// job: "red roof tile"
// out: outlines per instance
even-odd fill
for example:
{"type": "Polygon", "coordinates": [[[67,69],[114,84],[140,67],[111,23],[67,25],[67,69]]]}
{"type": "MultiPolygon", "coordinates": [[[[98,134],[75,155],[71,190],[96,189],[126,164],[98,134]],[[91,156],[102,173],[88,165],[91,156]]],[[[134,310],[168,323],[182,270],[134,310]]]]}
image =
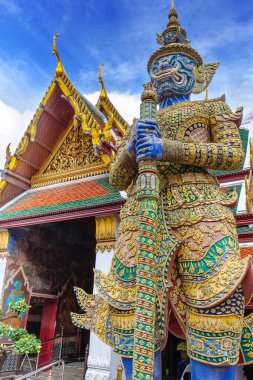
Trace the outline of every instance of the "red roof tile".
{"type": "Polygon", "coordinates": [[[6,210],[6,212],[13,212],[18,211],[45,206],[55,205],[55,204],[72,202],[91,198],[104,196],[108,194],[108,190],[103,187],[94,181],[87,181],[81,182],[75,184],[71,184],[62,186],[52,187],[42,190],[36,191],[27,198],[22,200],[22,202],[18,202],[6,210]]]}

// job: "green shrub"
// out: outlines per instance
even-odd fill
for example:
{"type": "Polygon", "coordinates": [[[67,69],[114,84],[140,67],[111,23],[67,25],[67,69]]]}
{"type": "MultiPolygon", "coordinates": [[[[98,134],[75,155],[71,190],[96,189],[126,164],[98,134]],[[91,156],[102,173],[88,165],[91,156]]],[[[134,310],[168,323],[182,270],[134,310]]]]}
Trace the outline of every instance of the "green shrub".
{"type": "MultiPolygon", "coordinates": [[[[13,317],[20,317],[21,314],[26,314],[30,307],[26,304],[25,299],[22,299],[17,302],[11,301],[8,306],[8,311],[9,315],[4,316],[2,312],[0,322],[0,338],[7,338],[14,343],[13,348],[14,352],[19,355],[30,354],[36,354],[40,352],[41,344],[40,340],[33,334],[28,333],[28,331],[24,329],[19,328],[17,329],[12,327],[7,324],[13,317]]],[[[4,345],[1,350],[4,351],[4,345]]]]}
{"type": "Polygon", "coordinates": [[[29,354],[36,354],[40,351],[41,345],[41,343],[39,339],[33,334],[28,334],[28,333],[22,337],[17,341],[15,343],[14,348],[13,348],[15,353],[20,355],[29,354]]]}

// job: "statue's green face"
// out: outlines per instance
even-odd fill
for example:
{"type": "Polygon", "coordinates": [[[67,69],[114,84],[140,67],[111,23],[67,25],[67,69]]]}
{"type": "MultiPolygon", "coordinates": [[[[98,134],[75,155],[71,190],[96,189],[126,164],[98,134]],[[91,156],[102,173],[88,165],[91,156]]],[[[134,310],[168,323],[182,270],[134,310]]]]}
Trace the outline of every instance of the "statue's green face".
{"type": "Polygon", "coordinates": [[[163,57],[157,60],[152,64],[150,72],[151,81],[157,91],[158,99],[161,100],[169,96],[174,95],[189,95],[194,87],[195,81],[193,73],[193,70],[196,65],[196,62],[183,54],[177,55],[171,55],[163,57]]]}

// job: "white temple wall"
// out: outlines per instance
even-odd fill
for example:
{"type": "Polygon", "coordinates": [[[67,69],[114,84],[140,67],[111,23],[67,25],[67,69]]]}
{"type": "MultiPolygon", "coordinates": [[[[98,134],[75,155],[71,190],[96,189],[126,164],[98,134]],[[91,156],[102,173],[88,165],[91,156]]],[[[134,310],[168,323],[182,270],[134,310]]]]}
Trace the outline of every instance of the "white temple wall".
{"type": "Polygon", "coordinates": [[[1,298],[3,288],[3,284],[5,271],[6,267],[6,258],[2,258],[4,259],[0,259],[0,296],[1,298]]]}
{"type": "MultiPolygon", "coordinates": [[[[120,362],[120,357],[114,354],[112,349],[97,338],[95,334],[91,332],[90,335],[90,341],[88,363],[88,368],[86,373],[85,380],[113,380],[116,378],[117,368],[120,362]]],[[[110,217],[96,218],[96,228],[97,246],[95,268],[106,274],[109,272],[114,251],[115,240],[117,236],[118,220],[118,216],[108,216],[110,217]],[[111,236],[109,235],[111,230],[111,236]]],[[[94,294],[97,293],[95,286],[94,288],[94,294]]]]}
{"type": "Polygon", "coordinates": [[[2,296],[3,284],[6,266],[6,256],[8,253],[8,249],[9,235],[8,230],[4,229],[0,229],[0,301],[2,300],[2,296]]]}

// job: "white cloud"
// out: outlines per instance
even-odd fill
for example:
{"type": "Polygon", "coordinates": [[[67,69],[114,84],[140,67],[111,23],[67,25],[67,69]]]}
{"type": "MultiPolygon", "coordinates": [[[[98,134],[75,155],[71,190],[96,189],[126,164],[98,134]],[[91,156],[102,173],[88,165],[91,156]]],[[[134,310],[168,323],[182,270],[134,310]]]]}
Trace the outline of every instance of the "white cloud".
{"type": "MultiPolygon", "coordinates": [[[[121,115],[122,115],[129,124],[131,124],[134,118],[138,118],[140,113],[140,98],[139,94],[132,94],[128,92],[122,93],[114,91],[107,94],[113,104],[121,115]]],[[[89,94],[85,94],[83,95],[95,105],[99,97],[100,92],[97,91],[89,94]]]]}
{"type": "Polygon", "coordinates": [[[27,110],[21,112],[12,107],[8,106],[4,102],[0,100],[0,161],[0,168],[3,168],[5,161],[5,154],[7,145],[11,142],[11,151],[13,154],[26,129],[33,115],[33,111],[27,110]]]}
{"type": "Polygon", "coordinates": [[[0,99],[7,104],[19,110],[32,109],[39,103],[41,94],[41,88],[37,89],[41,84],[39,79],[36,84],[34,78],[35,75],[43,81],[45,88],[47,87],[51,79],[49,75],[35,62],[31,59],[29,53],[24,53],[22,57],[16,57],[15,60],[11,60],[0,47],[0,99]]]}
{"type": "Polygon", "coordinates": [[[253,120],[253,111],[249,112],[245,117],[244,120],[245,122],[253,120]]]}

